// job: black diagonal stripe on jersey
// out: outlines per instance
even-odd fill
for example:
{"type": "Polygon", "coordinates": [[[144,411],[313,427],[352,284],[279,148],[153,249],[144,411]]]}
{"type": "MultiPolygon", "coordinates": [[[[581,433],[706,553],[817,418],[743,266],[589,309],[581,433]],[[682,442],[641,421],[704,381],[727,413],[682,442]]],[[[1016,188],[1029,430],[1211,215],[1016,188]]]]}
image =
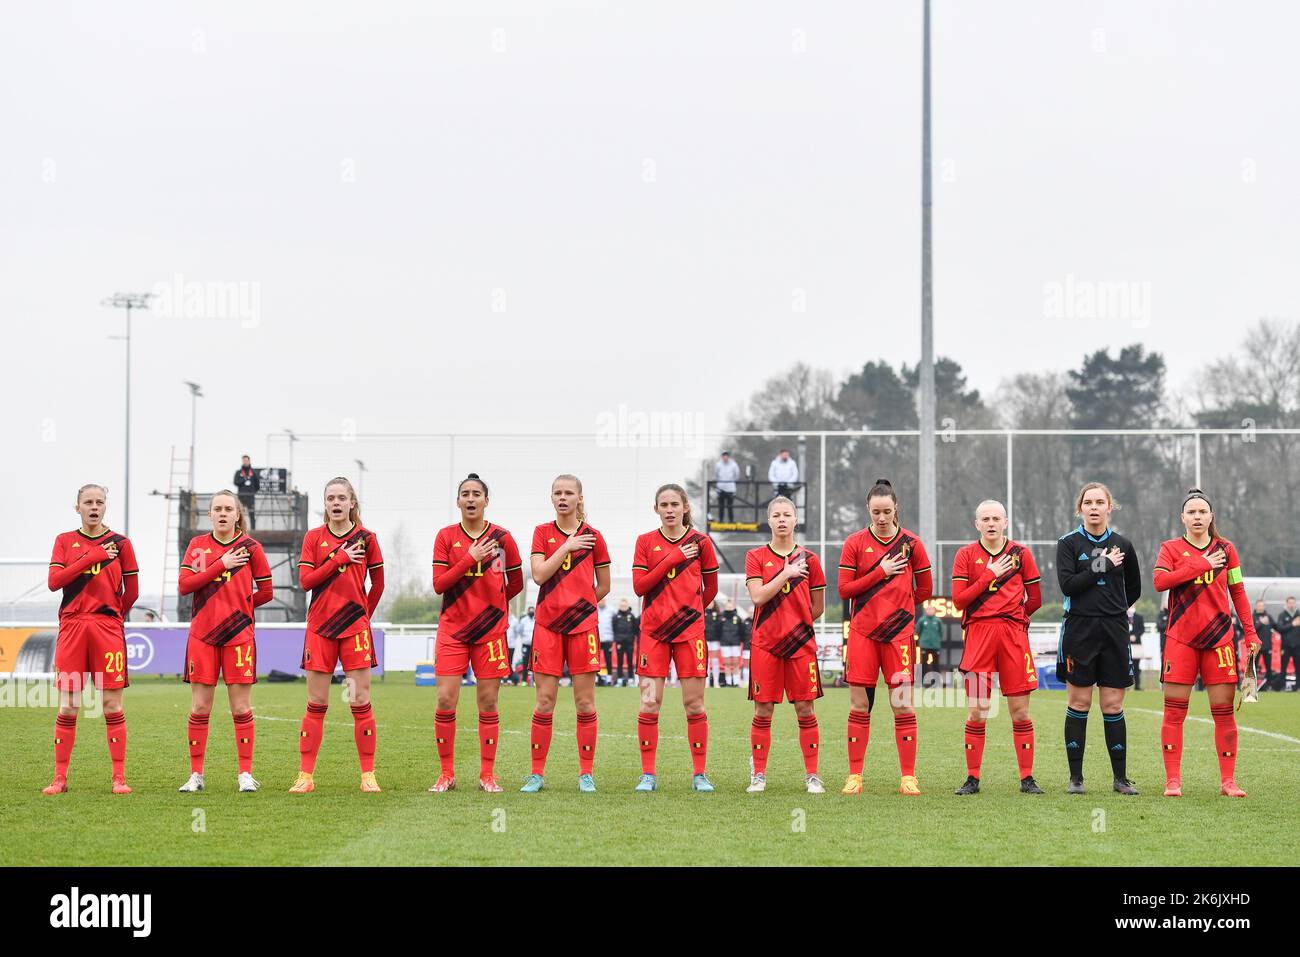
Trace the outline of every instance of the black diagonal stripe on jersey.
{"type": "Polygon", "coordinates": [[[571,633],[596,610],[596,606],[585,599],[580,598],[553,621],[549,627],[554,632],[567,635],[571,633]]]}
{"type": "Polygon", "coordinates": [[[500,621],[504,614],[502,610],[495,606],[489,606],[482,611],[464,627],[450,636],[454,639],[468,645],[474,644],[491,632],[500,621]]]}
{"type": "Polygon", "coordinates": [[[1201,592],[1190,582],[1172,588],[1168,604],[1169,612],[1166,628],[1173,626],[1195,602],[1201,592]]]}
{"type": "Polygon", "coordinates": [[[879,642],[889,642],[913,621],[913,614],[905,609],[897,609],[888,616],[871,632],[866,636],[870,639],[879,642]]]}
{"type": "MultiPolygon", "coordinates": [[[[73,601],[85,589],[94,575],[85,574],[83,569],[83,573],[63,588],[63,596],[60,606],[61,610],[73,601]]],[[[116,533],[109,533],[106,543],[97,541],[94,544],[109,544],[118,543],[124,540],[126,536],[116,533]]],[[[116,556],[110,556],[100,562],[101,571],[115,560],[116,556]]]]}
{"type": "Polygon", "coordinates": [[[321,625],[317,633],[327,638],[336,639],[343,635],[347,628],[366,614],[366,609],[357,602],[348,602],[321,625]]]}
{"type": "Polygon", "coordinates": [[[448,589],[442,596],[442,613],[444,613],[467,591],[471,588],[476,580],[476,578],[465,575],[448,589]]]}
{"type": "Polygon", "coordinates": [[[809,623],[799,623],[788,633],[776,642],[772,649],[772,653],[779,657],[787,659],[792,657],[805,645],[810,641],[815,639],[815,631],[809,623]]]}
{"type": "MultiPolygon", "coordinates": [[[[654,600],[666,590],[671,579],[667,573],[646,595],[643,599],[643,612],[650,607],[654,600]]],[[[706,538],[705,534],[692,530],[675,544],[697,544],[706,538]]],[[[669,571],[673,578],[689,567],[693,563],[700,560],[701,555],[697,552],[697,557],[683,560],[669,571]]]]}
{"type": "Polygon", "coordinates": [[[650,634],[652,638],[665,643],[669,643],[702,618],[702,613],[697,609],[687,606],[683,606],[650,634]]]}
{"type": "MultiPolygon", "coordinates": [[[[967,606],[965,613],[968,618],[980,607],[994,596],[993,595],[1014,577],[1020,574],[1020,567],[1018,563],[1004,575],[995,579],[992,584],[998,585],[997,589],[991,591],[987,588],[967,606]]],[[[1004,553],[1018,557],[1022,550],[1018,546],[1004,553]]]]}
{"type": "Polygon", "coordinates": [[[243,631],[253,620],[241,610],[232,613],[203,635],[199,637],[200,641],[209,645],[219,647],[227,643],[243,631]]]}
{"type": "Polygon", "coordinates": [[[761,606],[755,614],[753,628],[757,629],[770,617],[774,614],[776,610],[787,597],[789,593],[779,589],[774,596],[761,606]]]}
{"type": "Polygon", "coordinates": [[[570,568],[566,570],[562,564],[551,577],[540,587],[537,600],[538,604],[545,600],[563,578],[577,570],[592,554],[591,549],[576,553],[576,559],[570,562],[570,568]]]}
{"type": "MultiPolygon", "coordinates": [[[[241,570],[251,569],[251,547],[250,549],[250,560],[244,565],[232,570],[229,580],[223,575],[208,582],[193,594],[191,616],[196,616],[220,588],[235,580],[241,570]]],[[[228,550],[234,550],[240,547],[245,547],[247,541],[256,544],[253,540],[241,540],[237,543],[232,543],[228,550]]]]}
{"type": "MultiPolygon", "coordinates": [[[[1202,592],[1193,582],[1186,582],[1171,589],[1168,604],[1169,614],[1165,628],[1172,626],[1195,602],[1202,592]]],[[[1212,539],[1202,553],[1207,555],[1217,547],[1223,548],[1222,543],[1217,539],[1212,539]]]]}
{"type": "MultiPolygon", "coordinates": [[[[358,542],[364,542],[370,534],[364,530],[358,530],[349,538],[329,551],[320,564],[324,564],[325,561],[330,561],[340,548],[348,547],[358,542]]],[[[309,604],[309,609],[316,599],[329,589],[337,578],[337,573],[327,576],[325,580],[312,589],[311,600],[309,604]]]]}
{"type": "Polygon", "coordinates": [[[668,588],[671,581],[699,558],[698,558],[687,559],[679,563],[654,586],[648,591],[643,601],[643,612],[668,588]]]}
{"type": "MultiPolygon", "coordinates": [[[[851,618],[855,617],[866,608],[867,602],[884,588],[890,581],[891,577],[887,576],[852,600],[851,613],[851,618]]],[[[900,532],[892,543],[884,549],[877,559],[859,578],[869,574],[887,558],[900,552],[904,544],[912,540],[909,536],[905,536],[900,532]]]]}
{"type": "Polygon", "coordinates": [[[1231,618],[1226,614],[1218,612],[1205,627],[1187,642],[1191,647],[1199,649],[1208,649],[1213,647],[1231,631],[1231,618]]]}

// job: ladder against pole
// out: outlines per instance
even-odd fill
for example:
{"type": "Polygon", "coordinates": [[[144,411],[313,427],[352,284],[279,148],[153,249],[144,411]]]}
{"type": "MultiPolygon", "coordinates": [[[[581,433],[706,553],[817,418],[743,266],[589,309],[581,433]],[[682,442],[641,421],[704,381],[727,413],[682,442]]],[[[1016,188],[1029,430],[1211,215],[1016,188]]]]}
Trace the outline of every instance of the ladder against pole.
{"type": "Polygon", "coordinates": [[[163,578],[160,589],[160,612],[165,616],[169,615],[169,600],[171,604],[170,616],[174,619],[179,617],[179,601],[178,584],[180,551],[185,545],[179,542],[180,532],[180,495],[184,493],[184,486],[188,479],[189,459],[178,455],[174,445],[170,452],[170,464],[168,490],[165,496],[167,504],[167,516],[165,530],[163,569],[163,578]]]}

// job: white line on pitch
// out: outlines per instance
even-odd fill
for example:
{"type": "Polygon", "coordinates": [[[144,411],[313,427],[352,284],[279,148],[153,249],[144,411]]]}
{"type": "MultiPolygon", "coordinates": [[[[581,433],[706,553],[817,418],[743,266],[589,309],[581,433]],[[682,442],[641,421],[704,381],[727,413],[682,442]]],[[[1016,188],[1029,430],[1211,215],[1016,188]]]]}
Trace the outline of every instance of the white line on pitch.
{"type": "MultiPolygon", "coordinates": [[[[1248,732],[1300,745],[1300,739],[1292,736],[1238,724],[1236,730],[1248,732]]],[[[1141,708],[1124,709],[1163,717],[1163,710],[1157,710],[1141,708]]],[[[1198,722],[1212,725],[1214,723],[1212,719],[1188,715],[1185,720],[1198,722]]]]}

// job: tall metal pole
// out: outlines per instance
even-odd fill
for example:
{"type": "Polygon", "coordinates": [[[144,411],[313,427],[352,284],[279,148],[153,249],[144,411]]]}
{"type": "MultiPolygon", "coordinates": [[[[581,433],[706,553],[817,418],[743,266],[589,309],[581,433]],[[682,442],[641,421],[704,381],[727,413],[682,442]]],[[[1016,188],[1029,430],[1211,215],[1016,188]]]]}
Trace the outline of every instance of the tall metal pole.
{"type": "Polygon", "coordinates": [[[189,488],[192,492],[195,487],[196,465],[195,467],[196,444],[197,398],[202,396],[200,385],[186,380],[184,384],[190,389],[191,395],[192,416],[191,431],[191,442],[189,456],[189,488]]]}
{"type": "Polygon", "coordinates": [[[827,530],[826,513],[826,481],[826,463],[827,447],[826,436],[824,431],[820,438],[820,449],[819,453],[820,467],[819,484],[820,488],[819,515],[819,528],[820,560],[824,568],[828,567],[827,562],[826,537],[827,530]]]}
{"type": "Polygon", "coordinates": [[[129,537],[130,485],[130,450],[131,444],[130,437],[131,415],[130,405],[131,395],[131,315],[132,303],[128,300],[125,305],[126,313],[126,368],[125,391],[125,433],[124,482],[125,493],[124,510],[124,525],[123,534],[129,537]]]}
{"type": "Polygon", "coordinates": [[[1007,477],[1006,482],[1006,493],[1007,499],[1006,504],[1007,524],[1006,537],[1013,537],[1013,508],[1014,486],[1013,434],[1009,429],[1007,433],[1006,462],[1007,477]]]}
{"type": "Polygon", "coordinates": [[[926,548],[934,550],[937,540],[936,452],[934,431],[935,419],[935,389],[933,347],[931,188],[930,32],[930,0],[924,0],[923,77],[922,211],[921,356],[919,370],[920,407],[919,412],[919,502],[920,534],[926,548]]]}
{"type": "Polygon", "coordinates": [[[130,437],[131,415],[130,407],[131,397],[131,309],[147,309],[153,294],[119,293],[101,301],[101,305],[126,309],[126,337],[125,424],[123,534],[129,536],[130,492],[130,437]]]}

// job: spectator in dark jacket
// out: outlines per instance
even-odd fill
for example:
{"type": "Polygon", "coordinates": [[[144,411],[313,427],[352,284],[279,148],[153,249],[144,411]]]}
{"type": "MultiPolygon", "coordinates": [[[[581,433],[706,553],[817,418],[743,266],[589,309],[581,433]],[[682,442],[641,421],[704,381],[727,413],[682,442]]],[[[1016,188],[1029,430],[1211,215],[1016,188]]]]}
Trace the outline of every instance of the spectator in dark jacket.
{"type": "Polygon", "coordinates": [[[1282,649],[1279,667],[1279,672],[1281,679],[1281,688],[1285,689],[1286,674],[1289,664],[1295,666],[1296,680],[1291,691],[1300,691],[1300,613],[1295,596],[1287,597],[1285,608],[1278,615],[1276,628],[1281,634],[1282,649]]]}
{"type": "Polygon", "coordinates": [[[705,634],[708,659],[708,687],[721,686],[719,673],[720,667],[720,633],[721,601],[716,601],[705,610],[705,634]]]}
{"type": "Polygon", "coordinates": [[[1255,632],[1262,644],[1258,654],[1256,667],[1261,690],[1270,687],[1272,670],[1271,666],[1274,624],[1271,616],[1267,613],[1265,602],[1261,600],[1256,602],[1253,615],[1255,632]]]}
{"type": "Polygon", "coordinates": [[[260,478],[251,465],[251,457],[244,454],[241,466],[234,474],[232,481],[243,511],[248,521],[249,530],[255,528],[254,512],[256,495],[260,490],[260,478]]]}
{"type": "Polygon", "coordinates": [[[634,665],[635,646],[639,633],[639,618],[633,613],[628,599],[620,599],[618,610],[611,621],[617,661],[617,682],[619,686],[626,686],[634,681],[635,670],[634,665]]]}
{"type": "Polygon", "coordinates": [[[734,600],[728,600],[719,619],[719,640],[724,669],[722,682],[723,686],[734,687],[747,680],[742,668],[744,649],[749,644],[749,624],[737,609],[734,600]]]}
{"type": "Polygon", "coordinates": [[[1130,653],[1132,661],[1134,684],[1134,691],[1141,691],[1141,680],[1142,640],[1145,629],[1145,622],[1143,616],[1136,612],[1135,607],[1130,607],[1128,612],[1130,641],[1130,653]]]}

